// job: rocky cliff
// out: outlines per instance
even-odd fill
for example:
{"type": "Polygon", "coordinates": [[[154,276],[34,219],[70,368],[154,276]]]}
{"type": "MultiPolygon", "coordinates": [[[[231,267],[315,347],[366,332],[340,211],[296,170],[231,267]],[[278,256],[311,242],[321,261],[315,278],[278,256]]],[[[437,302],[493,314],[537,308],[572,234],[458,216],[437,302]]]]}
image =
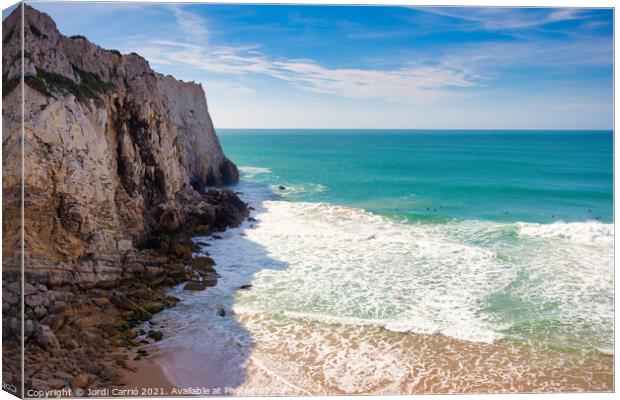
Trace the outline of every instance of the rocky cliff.
{"type": "MultiPolygon", "coordinates": [[[[187,241],[180,242],[181,234],[195,232],[206,233],[240,223],[247,214],[246,205],[230,190],[204,192],[206,186],[233,183],[238,180],[238,168],[223,154],[210,117],[202,86],[155,73],[141,56],[101,48],[82,36],[66,37],[59,33],[53,20],[47,15],[24,5],[24,92],[23,183],[20,178],[21,152],[20,142],[21,130],[22,11],[20,6],[3,22],[3,153],[4,157],[3,254],[5,272],[20,264],[20,184],[24,192],[24,247],[26,287],[26,336],[44,350],[55,354],[66,346],[62,338],[77,330],[67,325],[67,318],[73,318],[74,325],[83,330],[88,326],[80,316],[109,306],[118,308],[120,294],[111,295],[113,289],[148,283],[144,290],[155,292],[155,285],[165,282],[171,284],[187,278],[186,265],[191,259],[187,241]],[[93,303],[93,298],[107,299],[93,303]]],[[[5,281],[3,289],[14,303],[2,305],[8,309],[18,306],[19,287],[5,281]]],[[[18,321],[5,321],[4,328],[18,332],[18,321]]]]}
{"type": "MultiPolygon", "coordinates": [[[[110,280],[115,274],[107,265],[160,226],[161,219],[178,219],[179,215],[170,216],[176,209],[200,200],[195,191],[203,192],[205,186],[237,182],[237,168],[223,154],[209,115],[204,93],[200,85],[181,81],[154,72],[145,59],[136,54],[122,55],[115,51],[105,50],[82,37],[66,37],[60,34],[49,16],[25,5],[25,169],[24,173],[26,246],[32,269],[43,271],[52,265],[50,280],[72,279],[56,273],[59,264],[90,258],[93,268],[74,273],[72,283],[88,285],[110,280]]],[[[3,63],[5,90],[3,123],[8,124],[21,118],[18,84],[21,68],[19,32],[21,20],[18,9],[5,21],[3,63]]],[[[20,132],[14,128],[5,125],[12,137],[20,132]]]]}

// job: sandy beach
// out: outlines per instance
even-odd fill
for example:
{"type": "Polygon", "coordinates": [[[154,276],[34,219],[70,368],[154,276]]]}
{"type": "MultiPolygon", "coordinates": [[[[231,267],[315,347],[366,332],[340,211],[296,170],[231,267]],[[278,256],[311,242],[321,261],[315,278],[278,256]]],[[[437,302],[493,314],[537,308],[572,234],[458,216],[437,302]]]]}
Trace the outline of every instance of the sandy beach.
{"type": "MultiPolygon", "coordinates": [[[[168,393],[176,386],[168,378],[173,377],[178,383],[177,390],[190,390],[198,388],[221,389],[219,394],[234,395],[308,395],[438,393],[493,393],[589,391],[613,392],[612,357],[603,355],[582,356],[577,354],[570,356],[551,350],[537,350],[508,343],[492,345],[457,340],[438,335],[401,334],[368,328],[363,328],[354,332],[338,326],[307,326],[309,335],[324,335],[325,344],[302,349],[302,342],[296,342],[292,337],[281,337],[268,343],[257,343],[257,349],[251,349],[241,368],[245,374],[236,387],[214,381],[213,376],[237,375],[240,368],[227,369],[226,364],[217,359],[202,358],[200,363],[191,365],[191,349],[176,348],[177,354],[164,352],[130,364],[138,370],[127,374],[128,388],[161,388],[168,393]],[[337,347],[356,362],[340,372],[334,370],[329,352],[337,347]],[[171,377],[167,376],[163,369],[169,369],[171,377]],[[188,364],[180,365],[185,360],[188,364]]],[[[217,343],[210,353],[228,354],[231,349],[219,347],[217,343]]]]}
{"type": "MultiPolygon", "coordinates": [[[[126,384],[125,388],[136,388],[141,391],[144,390],[162,390],[169,393],[174,387],[163,371],[161,365],[166,360],[154,356],[152,357],[129,361],[127,364],[133,370],[126,370],[125,376],[126,384]]],[[[162,396],[158,393],[154,393],[150,396],[162,396]]]]}

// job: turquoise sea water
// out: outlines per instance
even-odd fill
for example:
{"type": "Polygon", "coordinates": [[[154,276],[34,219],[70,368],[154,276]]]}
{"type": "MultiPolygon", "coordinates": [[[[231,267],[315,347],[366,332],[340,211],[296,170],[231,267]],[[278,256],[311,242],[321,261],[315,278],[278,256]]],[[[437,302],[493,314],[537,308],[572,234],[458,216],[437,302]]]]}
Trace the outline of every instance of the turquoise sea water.
{"type": "Polygon", "coordinates": [[[195,239],[216,262],[219,284],[202,292],[174,291],[183,301],[160,317],[183,333],[159,343],[174,356],[165,372],[176,385],[196,385],[212,379],[249,390],[248,395],[275,393],[284,385],[302,393],[389,393],[479,391],[485,387],[511,391],[610,390],[614,348],[613,181],[612,138],[611,132],[369,131],[313,131],[221,130],[219,136],[225,153],[240,167],[241,181],[233,187],[253,208],[250,220],[215,236],[195,239]]]}
{"type": "Polygon", "coordinates": [[[241,168],[240,191],[270,202],[264,217],[282,220],[283,226],[263,224],[262,244],[296,267],[278,276],[276,288],[295,288],[280,298],[266,284],[264,297],[272,299],[257,306],[278,312],[319,316],[338,321],[360,318],[404,331],[439,332],[460,338],[493,342],[499,338],[551,346],[612,351],[613,312],[613,133],[596,131],[368,131],[314,130],[310,131],[228,130],[219,132],[225,153],[241,168]],[[380,290],[362,285],[350,276],[362,276],[370,280],[378,264],[390,275],[380,290]],[[305,298],[305,280],[316,282],[330,279],[344,283],[305,298]],[[270,236],[274,230],[290,228],[313,238],[300,249],[297,236],[270,236]],[[338,296],[348,291],[344,282],[362,289],[348,294],[359,298],[355,303],[338,296]],[[339,269],[340,274],[317,272],[317,263],[339,269]],[[428,298],[402,297],[412,290],[428,298]],[[386,239],[378,248],[365,237],[377,243],[380,233],[386,239]],[[428,304],[429,296],[444,305],[428,304]],[[324,254],[319,261],[313,255],[324,254]]]}
{"type": "Polygon", "coordinates": [[[379,214],[422,221],[434,221],[448,218],[549,223],[557,220],[570,221],[598,220],[611,223],[613,216],[613,136],[611,131],[355,131],[330,130],[219,130],[220,139],[226,154],[240,166],[268,168],[272,173],[260,177],[265,184],[290,186],[295,193],[286,193],[289,199],[314,202],[326,202],[362,208],[379,214]]]}

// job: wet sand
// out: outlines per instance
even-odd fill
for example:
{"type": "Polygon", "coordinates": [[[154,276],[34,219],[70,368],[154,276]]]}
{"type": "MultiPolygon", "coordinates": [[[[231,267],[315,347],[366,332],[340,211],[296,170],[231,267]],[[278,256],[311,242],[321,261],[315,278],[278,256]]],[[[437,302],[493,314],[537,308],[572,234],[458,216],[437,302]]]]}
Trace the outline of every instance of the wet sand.
{"type": "Polygon", "coordinates": [[[195,338],[185,341],[178,336],[174,346],[166,348],[151,359],[137,362],[138,372],[129,375],[131,384],[143,387],[155,383],[172,381],[185,387],[222,387],[221,394],[253,396],[260,395],[308,395],[371,394],[470,393],[561,392],[613,392],[613,357],[605,354],[558,351],[505,342],[494,344],[477,343],[454,339],[440,335],[424,335],[392,332],[372,327],[356,327],[320,324],[306,321],[279,327],[264,319],[249,321],[247,316],[240,316],[240,323],[255,333],[258,326],[271,334],[267,336],[256,335],[254,343],[245,349],[231,344],[226,340],[216,340],[206,332],[202,343],[208,343],[209,351],[195,347],[195,338]],[[234,354],[242,354],[236,361],[234,354]]]}
{"type": "Polygon", "coordinates": [[[163,391],[167,393],[171,392],[174,386],[168,379],[163,370],[161,364],[167,361],[158,357],[149,357],[134,361],[128,361],[127,365],[135,371],[126,370],[125,379],[127,383],[126,388],[136,388],[146,392],[139,395],[147,395],[150,390],[157,392],[149,395],[154,396],[162,396],[158,391],[163,391]]]}

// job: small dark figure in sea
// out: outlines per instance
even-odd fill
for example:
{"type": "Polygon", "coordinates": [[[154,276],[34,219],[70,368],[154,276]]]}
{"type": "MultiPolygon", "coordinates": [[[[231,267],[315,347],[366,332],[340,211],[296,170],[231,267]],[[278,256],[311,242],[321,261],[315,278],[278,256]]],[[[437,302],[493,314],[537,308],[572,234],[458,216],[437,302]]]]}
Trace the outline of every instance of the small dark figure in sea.
{"type": "Polygon", "coordinates": [[[281,190],[286,190],[286,187],[285,187],[281,185],[280,185],[277,187],[281,190]]]}
{"type": "Polygon", "coordinates": [[[245,284],[241,286],[240,287],[241,290],[245,290],[249,289],[254,285],[250,284],[245,284]]]}

